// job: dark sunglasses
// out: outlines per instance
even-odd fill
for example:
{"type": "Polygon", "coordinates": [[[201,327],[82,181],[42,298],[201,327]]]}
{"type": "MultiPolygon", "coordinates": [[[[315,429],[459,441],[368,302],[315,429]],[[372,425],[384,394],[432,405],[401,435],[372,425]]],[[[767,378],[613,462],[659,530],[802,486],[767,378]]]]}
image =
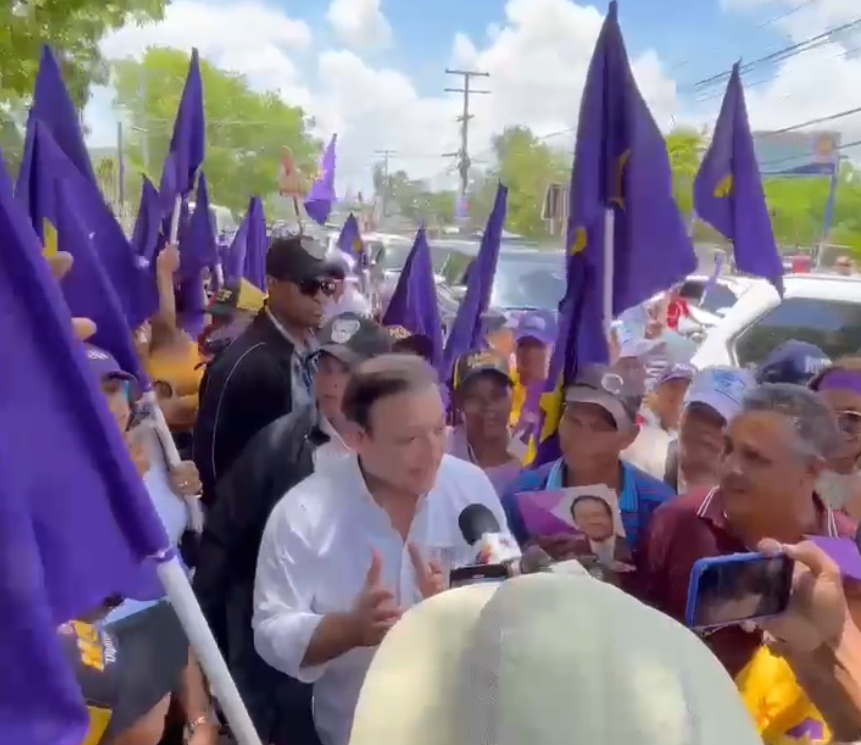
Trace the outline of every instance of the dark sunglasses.
{"type": "Polygon", "coordinates": [[[336,287],[335,283],[332,279],[326,278],[309,278],[298,283],[300,293],[306,296],[313,297],[322,292],[326,297],[330,297],[335,293],[336,287]]]}

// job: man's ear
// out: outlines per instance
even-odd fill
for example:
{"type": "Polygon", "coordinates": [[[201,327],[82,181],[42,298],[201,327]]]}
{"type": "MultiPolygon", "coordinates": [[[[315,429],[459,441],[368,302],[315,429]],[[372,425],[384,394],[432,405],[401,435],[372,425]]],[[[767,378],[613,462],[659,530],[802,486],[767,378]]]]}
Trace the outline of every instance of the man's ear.
{"type": "Polygon", "coordinates": [[[353,450],[357,450],[361,444],[365,436],[365,431],[357,424],[353,422],[347,422],[344,427],[343,431],[341,435],[346,445],[353,450]]]}

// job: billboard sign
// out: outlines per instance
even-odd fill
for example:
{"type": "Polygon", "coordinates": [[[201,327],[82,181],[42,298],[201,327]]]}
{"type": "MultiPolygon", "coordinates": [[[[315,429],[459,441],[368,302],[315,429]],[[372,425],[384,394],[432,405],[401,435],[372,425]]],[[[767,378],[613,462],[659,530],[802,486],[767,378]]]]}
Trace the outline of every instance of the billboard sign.
{"type": "Polygon", "coordinates": [[[803,132],[757,132],[753,134],[754,146],[762,176],[833,176],[839,163],[840,133],[830,131],[803,132]]]}

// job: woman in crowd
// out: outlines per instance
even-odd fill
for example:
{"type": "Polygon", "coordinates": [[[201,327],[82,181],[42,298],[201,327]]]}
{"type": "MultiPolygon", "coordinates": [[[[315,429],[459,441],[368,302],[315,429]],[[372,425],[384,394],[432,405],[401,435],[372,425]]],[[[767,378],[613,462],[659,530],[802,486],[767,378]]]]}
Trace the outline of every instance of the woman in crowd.
{"type": "MultiPolygon", "coordinates": [[[[162,737],[172,692],[177,692],[190,742],[196,745],[216,745],[217,728],[210,716],[210,704],[201,672],[191,653],[183,630],[175,613],[165,597],[154,601],[125,600],[106,615],[102,623],[121,651],[115,706],[103,741],[112,745],[155,745],[162,737]]],[[[133,378],[122,371],[114,358],[103,350],[87,344],[87,357],[99,378],[101,389],[118,425],[125,436],[149,494],[172,543],[177,545],[188,524],[188,516],[183,497],[199,494],[201,486],[193,463],[184,462],[173,468],[168,467],[155,430],[147,422],[136,423],[132,404],[133,378]]]]}
{"type": "Polygon", "coordinates": [[[450,454],[481,466],[500,495],[521,470],[520,460],[510,453],[510,435],[508,423],[512,406],[512,381],[507,360],[493,353],[475,353],[461,358],[456,365],[453,384],[457,424],[449,432],[447,450],[450,454]]]}
{"type": "Polygon", "coordinates": [[[858,469],[858,462],[861,455],[861,357],[848,357],[836,361],[811,381],[810,387],[818,393],[834,412],[838,420],[842,437],[840,448],[829,461],[827,469],[823,471],[817,484],[817,492],[832,508],[844,510],[854,521],[861,520],[861,476],[858,469]]]}

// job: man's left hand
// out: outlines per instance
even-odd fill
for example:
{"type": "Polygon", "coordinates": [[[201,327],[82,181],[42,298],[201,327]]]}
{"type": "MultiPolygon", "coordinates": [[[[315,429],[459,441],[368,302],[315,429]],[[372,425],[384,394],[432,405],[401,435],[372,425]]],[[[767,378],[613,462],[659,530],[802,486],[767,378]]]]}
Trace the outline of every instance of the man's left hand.
{"type": "Polygon", "coordinates": [[[416,573],[416,583],[423,598],[427,599],[447,589],[447,583],[445,575],[438,561],[432,559],[425,561],[421,551],[415,544],[409,543],[408,550],[416,573]]]}

